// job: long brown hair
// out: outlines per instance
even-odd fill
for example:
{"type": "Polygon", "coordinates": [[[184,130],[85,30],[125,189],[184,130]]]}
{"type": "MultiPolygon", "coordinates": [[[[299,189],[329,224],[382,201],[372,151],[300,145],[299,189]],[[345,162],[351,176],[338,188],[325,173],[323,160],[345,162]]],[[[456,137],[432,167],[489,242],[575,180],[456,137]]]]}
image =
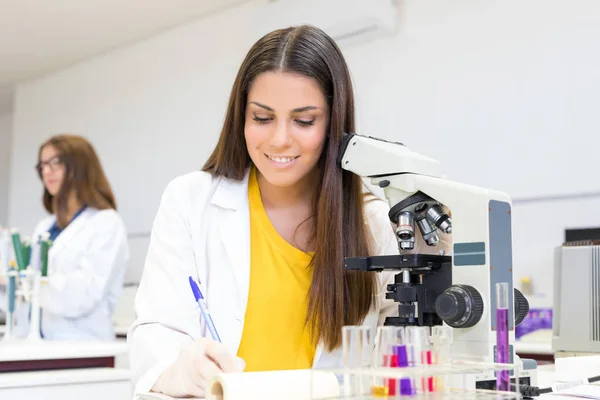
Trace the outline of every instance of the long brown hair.
{"type": "Polygon", "coordinates": [[[341,51],[333,40],[320,29],[305,25],[273,31],[261,38],[250,50],[242,64],[233,85],[223,125],[218,143],[202,169],[216,176],[221,176],[236,180],[242,180],[251,162],[247,149],[244,134],[245,112],[248,92],[255,78],[261,73],[268,71],[292,72],[313,78],[318,82],[329,103],[330,114],[330,124],[325,146],[319,162],[321,177],[313,212],[316,224],[313,236],[316,247],[312,265],[313,271],[312,281],[308,296],[307,322],[312,332],[312,337],[321,339],[329,351],[341,345],[342,326],[360,324],[373,305],[376,290],[375,275],[371,273],[344,271],[344,257],[369,255],[369,244],[367,228],[365,224],[363,197],[360,178],[352,173],[341,169],[336,162],[344,132],[354,132],[355,126],[353,89],[349,71],[341,51]]]}
{"type": "MultiPolygon", "coordinates": [[[[74,191],[76,198],[81,204],[98,209],[116,209],[116,201],[109,183],[105,175],[99,159],[91,143],[81,136],[68,134],[52,136],[40,146],[38,154],[38,164],[41,160],[42,150],[47,146],[51,146],[57,151],[60,162],[64,165],[65,169],[63,181],[56,196],[52,196],[44,186],[43,203],[46,210],[50,213],[56,213],[58,226],[64,229],[68,224],[68,196],[74,191]]],[[[37,170],[41,179],[41,170],[37,170]]]]}

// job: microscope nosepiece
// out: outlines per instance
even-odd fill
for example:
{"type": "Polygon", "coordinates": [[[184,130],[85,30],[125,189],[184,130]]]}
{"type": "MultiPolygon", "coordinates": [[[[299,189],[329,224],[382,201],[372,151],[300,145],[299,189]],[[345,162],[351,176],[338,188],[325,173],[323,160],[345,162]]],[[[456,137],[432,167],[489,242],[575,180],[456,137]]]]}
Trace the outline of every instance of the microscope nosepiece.
{"type": "Polygon", "coordinates": [[[452,223],[450,217],[444,212],[440,206],[436,204],[428,208],[426,215],[442,232],[449,234],[452,232],[452,223]]]}
{"type": "Polygon", "coordinates": [[[417,223],[424,239],[427,245],[431,246],[435,246],[439,243],[440,239],[435,227],[431,224],[427,218],[423,218],[419,220],[418,219],[417,223]]]}

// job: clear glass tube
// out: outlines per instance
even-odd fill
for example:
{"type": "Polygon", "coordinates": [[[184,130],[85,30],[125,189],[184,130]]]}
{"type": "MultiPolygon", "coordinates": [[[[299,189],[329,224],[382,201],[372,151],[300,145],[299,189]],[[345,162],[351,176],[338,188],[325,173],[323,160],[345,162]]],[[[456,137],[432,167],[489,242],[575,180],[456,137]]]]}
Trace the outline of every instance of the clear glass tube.
{"type": "MultiPolygon", "coordinates": [[[[497,363],[509,363],[510,361],[508,337],[508,329],[509,325],[508,320],[508,307],[509,303],[508,298],[508,283],[496,283],[496,359],[497,363]]],[[[497,379],[496,386],[499,391],[510,391],[510,371],[497,371],[497,379]]]]}
{"type": "Polygon", "coordinates": [[[508,309],[509,301],[509,296],[508,283],[504,282],[502,283],[496,283],[496,300],[497,308],[508,309]]]}
{"type": "MultiPolygon", "coordinates": [[[[431,340],[431,331],[429,327],[425,326],[411,326],[406,328],[407,332],[408,342],[410,343],[408,356],[409,360],[409,365],[414,366],[424,366],[433,364],[432,352],[430,338],[431,340]]],[[[422,393],[433,392],[435,388],[433,377],[425,377],[416,382],[416,390],[422,393]]]]}
{"type": "Polygon", "coordinates": [[[371,359],[373,348],[373,343],[371,330],[365,326],[343,326],[343,338],[344,366],[347,368],[359,368],[369,366],[371,359]]]}
{"type": "Polygon", "coordinates": [[[342,336],[343,358],[344,368],[348,370],[344,375],[344,396],[356,396],[367,395],[371,389],[367,378],[359,375],[356,370],[369,367],[372,361],[374,345],[371,331],[369,327],[365,326],[344,326],[342,330],[343,338],[342,336]]]}
{"type": "MultiPolygon", "coordinates": [[[[433,360],[433,364],[449,364],[451,361],[450,352],[453,341],[453,330],[448,326],[444,325],[442,326],[434,326],[431,328],[432,332],[430,340],[433,360]]],[[[446,376],[438,376],[434,378],[434,390],[437,392],[444,391],[447,386],[446,381],[450,377],[446,376]]]]}
{"type": "MultiPolygon", "coordinates": [[[[397,326],[380,326],[377,330],[376,340],[375,363],[375,368],[401,368],[409,366],[408,348],[410,347],[409,341],[406,332],[406,328],[397,326]]],[[[376,396],[388,396],[409,395],[413,394],[413,387],[412,380],[408,378],[395,379],[391,378],[376,379],[371,392],[376,396]]]]}

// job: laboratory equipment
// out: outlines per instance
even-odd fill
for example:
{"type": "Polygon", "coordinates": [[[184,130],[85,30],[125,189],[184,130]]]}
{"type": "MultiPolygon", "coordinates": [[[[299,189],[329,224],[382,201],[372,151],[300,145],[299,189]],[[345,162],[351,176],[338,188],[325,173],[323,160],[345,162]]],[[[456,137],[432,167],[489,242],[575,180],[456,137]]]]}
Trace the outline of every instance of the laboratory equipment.
{"type": "MultiPolygon", "coordinates": [[[[439,338],[434,339],[434,335],[427,336],[429,327],[410,326],[406,327],[382,326],[377,329],[375,352],[372,365],[366,366],[316,369],[312,370],[313,376],[311,380],[310,399],[321,400],[366,399],[364,400],[409,398],[446,399],[520,399],[522,387],[512,384],[505,390],[501,391],[494,388],[477,388],[475,382],[480,375],[492,375],[506,368],[514,369],[516,375],[520,375],[521,364],[501,364],[462,359],[436,362],[437,358],[431,353],[431,358],[427,358],[428,351],[433,352],[433,347],[422,346],[427,343],[440,342],[439,338]],[[334,374],[338,383],[337,389],[324,392],[321,378],[322,374],[334,374]],[[361,384],[350,385],[346,382],[356,382],[361,384]]],[[[356,327],[350,327],[351,331],[356,332],[356,327]]]]}
{"type": "Polygon", "coordinates": [[[47,231],[41,234],[40,243],[40,272],[42,277],[46,277],[48,270],[48,253],[52,243],[50,239],[50,235],[47,231]]]}
{"type": "Polygon", "coordinates": [[[24,290],[29,289],[29,293],[23,293],[30,301],[30,322],[29,333],[27,337],[28,340],[42,340],[40,327],[41,309],[39,299],[40,284],[42,283],[40,271],[29,268],[24,272],[24,278],[28,284],[24,286],[24,290]]]}
{"type": "Polygon", "coordinates": [[[600,241],[590,240],[567,242],[555,248],[554,267],[554,300],[552,328],[553,332],[552,345],[552,350],[555,354],[555,358],[564,357],[600,354],[600,241]]]}
{"type": "MultiPolygon", "coordinates": [[[[496,361],[499,363],[509,363],[509,334],[508,329],[509,325],[508,320],[508,283],[496,283],[496,361]]],[[[497,382],[496,387],[500,390],[508,390],[510,384],[509,371],[507,370],[497,372],[497,382]]]]}
{"type": "Polygon", "coordinates": [[[522,323],[517,326],[515,333],[516,340],[518,340],[524,336],[540,330],[546,330],[551,331],[552,329],[553,309],[549,307],[539,307],[537,308],[530,308],[527,316],[522,323]]]}
{"type": "Polygon", "coordinates": [[[21,238],[17,229],[12,229],[10,237],[12,244],[15,260],[11,261],[6,276],[9,318],[7,322],[7,333],[5,340],[24,339],[32,341],[42,340],[40,326],[41,308],[39,298],[40,286],[47,283],[48,263],[48,252],[52,244],[48,234],[43,234],[40,240],[40,269],[34,268],[31,261],[31,241],[29,237],[21,238]]]}
{"type": "Polygon", "coordinates": [[[13,245],[15,258],[17,263],[17,266],[19,271],[23,270],[27,267],[26,262],[26,258],[25,258],[23,242],[21,240],[18,230],[14,229],[11,232],[11,237],[13,245]]]}
{"type": "Polygon", "coordinates": [[[6,329],[3,340],[11,340],[13,336],[14,325],[15,321],[15,310],[16,294],[17,276],[17,272],[12,268],[7,274],[7,298],[8,296],[7,306],[6,329]]]}
{"type": "MultiPolygon", "coordinates": [[[[342,339],[343,361],[344,369],[351,370],[365,368],[369,367],[372,362],[374,345],[372,331],[366,326],[344,326],[342,330],[342,339]]],[[[346,392],[362,392],[368,390],[368,383],[359,377],[349,375],[343,375],[343,382],[346,392]]]]}
{"type": "MultiPolygon", "coordinates": [[[[398,270],[394,283],[387,286],[386,298],[398,302],[398,316],[387,317],[384,324],[399,326],[435,326],[444,324],[453,328],[453,342],[450,350],[451,358],[466,357],[479,359],[483,362],[494,363],[496,356],[496,308],[495,283],[508,282],[509,357],[511,364],[522,362],[514,352],[514,329],[527,314],[528,304],[524,296],[513,286],[511,201],[505,193],[451,181],[443,178],[437,161],[412,151],[401,143],[353,134],[345,134],[338,162],[341,167],[362,177],[370,178],[372,183],[382,188],[390,207],[389,218],[397,227],[400,255],[345,258],[345,269],[364,271],[398,270]],[[440,243],[440,232],[452,235],[452,255],[406,254],[405,250],[414,248],[415,224],[427,245],[433,248],[440,243]]],[[[522,382],[535,385],[535,361],[524,362],[522,382]]],[[[495,373],[479,376],[477,387],[496,387],[495,373]]]]}
{"type": "MultiPolygon", "coordinates": [[[[411,360],[409,356],[412,352],[411,345],[406,333],[405,327],[391,326],[379,326],[377,330],[375,356],[373,367],[378,368],[404,368],[409,367],[411,360]]],[[[371,392],[382,396],[411,395],[415,393],[414,389],[414,383],[410,378],[394,379],[384,379],[373,382],[371,392]]]]}
{"type": "Polygon", "coordinates": [[[40,285],[46,281],[40,277],[40,271],[34,270],[30,267],[22,271],[18,271],[15,266],[7,275],[7,293],[8,301],[7,332],[2,340],[20,340],[25,339],[31,341],[41,340],[40,322],[41,309],[39,301],[39,295],[40,285]]]}

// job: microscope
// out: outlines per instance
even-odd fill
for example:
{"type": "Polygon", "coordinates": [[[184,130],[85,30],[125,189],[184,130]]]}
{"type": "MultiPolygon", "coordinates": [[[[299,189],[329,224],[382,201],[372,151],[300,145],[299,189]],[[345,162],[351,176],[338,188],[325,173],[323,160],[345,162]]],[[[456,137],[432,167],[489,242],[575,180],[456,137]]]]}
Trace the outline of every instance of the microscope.
{"type": "MultiPolygon", "coordinates": [[[[345,270],[372,271],[379,272],[385,270],[397,271],[394,284],[388,284],[386,298],[398,302],[398,316],[386,318],[385,325],[403,326],[412,325],[427,326],[446,325],[453,328],[452,357],[475,359],[484,362],[496,363],[496,283],[508,283],[509,363],[515,363],[519,360],[514,350],[515,328],[526,316],[529,308],[527,299],[513,286],[511,200],[506,194],[488,189],[467,185],[442,178],[439,162],[412,151],[401,143],[355,134],[345,134],[338,160],[340,167],[370,180],[382,189],[390,206],[389,219],[395,225],[400,254],[345,258],[345,270]],[[436,254],[412,254],[416,235],[421,235],[425,243],[433,248],[440,243],[440,232],[451,234],[452,242],[451,256],[439,250],[436,254]]],[[[535,361],[523,360],[520,384],[535,384],[535,361]]],[[[476,388],[492,389],[496,382],[493,375],[477,377],[476,388]]]]}

